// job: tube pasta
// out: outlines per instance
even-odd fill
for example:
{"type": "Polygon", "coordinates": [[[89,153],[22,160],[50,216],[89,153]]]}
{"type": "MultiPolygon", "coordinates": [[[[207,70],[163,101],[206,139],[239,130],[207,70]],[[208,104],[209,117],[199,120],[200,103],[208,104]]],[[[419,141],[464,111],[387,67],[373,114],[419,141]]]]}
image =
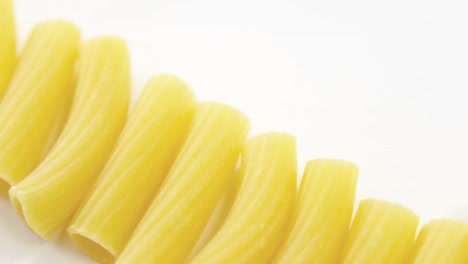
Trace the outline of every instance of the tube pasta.
{"type": "Polygon", "coordinates": [[[423,226],[417,238],[409,263],[416,264],[464,264],[468,263],[468,225],[465,223],[448,219],[437,219],[439,220],[434,220],[423,226]]]}
{"type": "Polygon", "coordinates": [[[4,95],[15,69],[16,63],[16,28],[15,24],[14,15],[13,0],[0,0],[0,68],[0,100],[4,95]]]}
{"type": "Polygon", "coordinates": [[[216,103],[201,103],[196,110],[194,118],[187,140],[169,173],[159,193],[141,221],[126,247],[116,263],[183,263],[192,250],[221,196],[228,177],[234,172],[240,151],[249,129],[249,123],[247,118],[237,110],[229,106],[216,103]]]}
{"type": "MultiPolygon", "coordinates": [[[[11,186],[17,184],[35,168],[58,136],[66,121],[74,90],[74,66],[79,52],[80,32],[74,25],[66,21],[51,20],[40,23],[34,28],[27,41],[16,70],[9,85],[9,89],[0,107],[0,121],[2,128],[0,135],[0,186],[5,191],[11,186]]],[[[0,32],[4,33],[2,28],[0,32]]]]}
{"type": "Polygon", "coordinates": [[[13,0],[0,0],[0,168],[0,195],[8,195],[17,213],[38,236],[47,239],[64,226],[72,240],[91,257],[103,263],[132,264],[149,263],[190,264],[231,263],[282,264],[297,263],[390,264],[397,263],[420,264],[468,264],[468,224],[450,219],[438,219],[424,225],[414,240],[420,219],[414,212],[400,205],[381,200],[369,199],[361,201],[351,225],[359,168],[351,162],[331,159],[312,160],[307,163],[298,196],[296,201],[296,140],[294,136],[278,132],[263,133],[246,140],[250,127],[248,118],[231,106],[213,102],[199,103],[187,85],[176,77],[166,74],[152,77],[147,84],[128,120],[127,115],[130,100],[131,80],[129,51],[124,39],[104,35],[81,44],[81,34],[76,26],[66,20],[49,20],[39,23],[29,35],[24,48],[18,57],[13,0]],[[240,169],[236,167],[242,155],[240,169]]]}
{"type": "Polygon", "coordinates": [[[68,232],[73,240],[92,257],[102,262],[113,263],[122,250],[125,244],[147,208],[149,202],[170,168],[180,149],[192,118],[196,103],[194,95],[183,81],[169,75],[161,75],[150,80],[135,107],[123,131],[116,148],[100,177],[97,185],[86,200],[69,227],[68,232]]]}
{"type": "Polygon", "coordinates": [[[289,219],[289,215],[294,203],[296,192],[296,169],[297,165],[296,150],[296,141],[294,137],[283,133],[274,132],[257,135],[246,142],[242,156],[240,187],[239,192],[234,202],[233,206],[221,228],[212,239],[190,263],[267,263],[278,246],[286,231],[285,225],[289,219]]]}
{"type": "Polygon", "coordinates": [[[291,230],[273,262],[274,263],[337,263],[352,217],[358,174],[357,166],[347,161],[326,159],[310,160],[306,165],[291,225],[291,230]]]}
{"type": "Polygon", "coordinates": [[[45,159],[29,176],[20,183],[10,189],[10,198],[17,211],[36,234],[47,239],[71,217],[106,161],[123,126],[127,115],[130,92],[129,54],[125,42],[119,38],[111,37],[100,37],[87,41],[84,45],[81,53],[78,85],[69,120],[59,139],[45,159]]]}
{"type": "Polygon", "coordinates": [[[215,235],[222,225],[232,207],[235,198],[239,187],[239,170],[236,170],[233,176],[228,178],[223,196],[217,205],[202,233],[199,238],[197,242],[186,261],[187,262],[193,258],[211,239],[215,235]]]}
{"type": "Polygon", "coordinates": [[[418,226],[419,218],[415,213],[408,209],[396,204],[380,200],[368,199],[361,201],[347,238],[342,255],[341,263],[347,264],[352,263],[380,263],[384,264],[407,263],[412,248],[415,235],[418,226]]]}

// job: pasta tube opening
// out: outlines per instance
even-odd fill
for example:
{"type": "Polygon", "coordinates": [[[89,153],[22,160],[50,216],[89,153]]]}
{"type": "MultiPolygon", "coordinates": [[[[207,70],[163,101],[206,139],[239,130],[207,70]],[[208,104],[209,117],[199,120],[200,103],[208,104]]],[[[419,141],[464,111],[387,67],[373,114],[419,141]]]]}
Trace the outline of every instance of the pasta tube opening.
{"type": "Polygon", "coordinates": [[[114,255],[111,250],[104,247],[99,243],[89,238],[85,235],[81,235],[78,231],[75,231],[74,233],[70,235],[76,244],[77,243],[80,248],[86,248],[86,251],[88,255],[89,255],[93,258],[103,263],[111,263],[116,260],[115,259],[114,255]]]}

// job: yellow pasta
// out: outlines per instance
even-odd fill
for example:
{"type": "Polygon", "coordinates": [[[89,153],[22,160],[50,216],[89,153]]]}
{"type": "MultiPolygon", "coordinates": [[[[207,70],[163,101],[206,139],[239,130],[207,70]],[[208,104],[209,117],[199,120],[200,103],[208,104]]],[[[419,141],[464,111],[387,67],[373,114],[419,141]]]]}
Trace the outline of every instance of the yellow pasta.
{"type": "Polygon", "coordinates": [[[190,263],[268,263],[272,255],[278,247],[287,230],[286,225],[295,200],[296,190],[296,170],[297,166],[296,149],[296,141],[294,137],[284,133],[272,132],[254,136],[246,142],[242,155],[240,188],[231,210],[221,228],[212,239],[190,263]]]}
{"type": "Polygon", "coordinates": [[[27,41],[8,90],[0,107],[0,121],[2,128],[0,135],[0,183],[1,189],[5,190],[21,181],[25,177],[37,166],[50,147],[55,141],[63,127],[67,118],[74,90],[74,71],[75,63],[79,53],[80,31],[72,24],[66,21],[52,20],[40,23],[34,28],[27,41]]]}
{"type": "Polygon", "coordinates": [[[76,92],[69,119],[59,139],[45,159],[31,174],[20,183],[10,189],[10,198],[17,211],[36,234],[47,239],[70,218],[87,192],[101,170],[112,150],[126,119],[130,94],[130,84],[129,55],[125,41],[115,37],[100,37],[87,41],[81,50],[79,76],[76,92]]]}
{"type": "Polygon", "coordinates": [[[69,227],[68,232],[73,240],[92,257],[102,262],[113,263],[122,250],[125,244],[147,208],[148,204],[167,173],[180,149],[191,121],[196,104],[195,97],[185,83],[175,77],[167,75],[161,75],[150,80],[135,107],[120,137],[116,148],[99,179],[98,183],[79,211],[69,227]]]}
{"type": "Polygon", "coordinates": [[[320,159],[307,162],[291,224],[291,229],[285,242],[272,263],[337,263],[352,217],[358,174],[358,167],[348,161],[325,159],[320,159]]]}
{"type": "Polygon", "coordinates": [[[419,234],[414,246],[409,263],[416,264],[464,264],[468,263],[468,225],[465,223],[449,219],[440,219],[429,222],[428,224],[424,225],[419,234]]]}
{"type": "Polygon", "coordinates": [[[221,199],[215,209],[213,213],[210,217],[210,219],[189,256],[186,260],[191,260],[211,239],[217,232],[223,223],[232,207],[235,197],[236,197],[239,185],[239,180],[238,171],[237,169],[233,176],[228,178],[224,193],[221,199]]]}
{"type": "Polygon", "coordinates": [[[226,188],[225,195],[224,193],[223,199],[222,210],[220,211],[219,218],[218,217],[219,222],[217,226],[217,230],[223,224],[227,217],[227,216],[231,210],[238,193],[240,186],[240,171],[236,170],[233,176],[229,178],[225,188],[226,188]]]}
{"type": "Polygon", "coordinates": [[[137,263],[183,263],[190,253],[221,196],[228,177],[234,172],[240,151],[249,129],[248,119],[241,113],[232,107],[216,103],[201,103],[196,110],[194,118],[187,140],[169,173],[159,193],[138,226],[117,262],[126,264],[137,263]]]}
{"type": "Polygon", "coordinates": [[[7,89],[10,79],[13,75],[16,64],[16,28],[15,24],[14,15],[13,0],[0,0],[0,100],[4,95],[7,89]]]}
{"type": "Polygon", "coordinates": [[[368,199],[361,201],[347,238],[345,244],[340,263],[347,264],[360,264],[375,263],[384,264],[407,263],[411,251],[416,231],[418,226],[419,218],[414,212],[400,205],[380,200],[368,199]]]}

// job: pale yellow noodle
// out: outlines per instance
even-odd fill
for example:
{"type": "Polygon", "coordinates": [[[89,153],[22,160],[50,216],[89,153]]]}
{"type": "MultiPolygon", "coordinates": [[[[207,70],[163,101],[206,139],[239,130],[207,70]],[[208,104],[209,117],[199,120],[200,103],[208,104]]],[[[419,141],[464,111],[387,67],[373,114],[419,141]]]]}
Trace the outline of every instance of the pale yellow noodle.
{"type": "Polygon", "coordinates": [[[409,261],[410,264],[464,264],[468,263],[468,224],[459,221],[448,219],[438,219],[430,222],[423,226],[418,236],[409,261]]]}
{"type": "Polygon", "coordinates": [[[158,195],[152,203],[117,262],[121,264],[142,263],[183,263],[196,243],[214,209],[222,195],[227,179],[234,172],[240,151],[249,129],[249,123],[247,118],[237,110],[229,106],[217,103],[202,103],[197,108],[187,140],[164,182],[158,195]]]}
{"type": "Polygon", "coordinates": [[[148,205],[171,166],[182,145],[192,118],[196,103],[195,97],[187,85],[177,78],[169,75],[162,75],[153,78],[149,81],[139,99],[120,137],[115,150],[103,171],[96,186],[95,186],[68,228],[68,232],[73,240],[87,253],[93,258],[106,263],[113,263],[122,250],[146,210],[148,205]]]}
{"type": "Polygon", "coordinates": [[[407,263],[412,248],[415,235],[418,226],[419,218],[414,212],[400,205],[381,200],[367,199],[361,201],[346,240],[340,263],[348,264],[371,264],[375,263],[384,264],[407,263]]]}
{"type": "Polygon", "coordinates": [[[254,136],[247,141],[243,151],[240,178],[240,188],[231,210],[221,228],[206,246],[194,257],[190,263],[269,263],[270,258],[281,243],[287,229],[286,225],[293,207],[296,193],[296,173],[297,165],[295,137],[284,133],[272,132],[254,136]]]}
{"type": "Polygon", "coordinates": [[[14,11],[13,0],[0,0],[0,101],[4,95],[7,89],[9,83],[14,71],[16,64],[16,29],[14,11]]]}
{"type": "Polygon", "coordinates": [[[337,263],[345,238],[349,228],[352,216],[358,176],[358,170],[357,166],[348,161],[327,159],[318,159],[307,162],[291,223],[291,229],[284,243],[272,263],[337,263]]]}
{"type": "Polygon", "coordinates": [[[125,122],[128,109],[130,93],[130,82],[129,55],[125,41],[116,37],[98,37],[86,42],[81,50],[79,76],[76,92],[69,119],[59,139],[45,159],[29,176],[20,183],[10,189],[10,197],[17,211],[36,234],[47,239],[70,218],[102,169],[110,154],[125,122]]]}
{"type": "Polygon", "coordinates": [[[185,262],[190,262],[193,257],[198,254],[202,248],[206,245],[217,232],[220,228],[224,222],[228,214],[231,209],[238,191],[239,185],[239,170],[235,170],[237,171],[230,177],[228,179],[223,196],[217,205],[213,213],[210,217],[210,219],[189,256],[185,262]]]}
{"type": "Polygon", "coordinates": [[[5,190],[18,183],[34,169],[55,142],[67,119],[74,91],[74,78],[73,74],[76,60],[79,54],[80,32],[74,25],[69,22],[60,20],[51,20],[40,23],[34,28],[29,37],[9,86],[8,90],[0,107],[0,121],[2,128],[0,135],[0,186],[5,190]]]}

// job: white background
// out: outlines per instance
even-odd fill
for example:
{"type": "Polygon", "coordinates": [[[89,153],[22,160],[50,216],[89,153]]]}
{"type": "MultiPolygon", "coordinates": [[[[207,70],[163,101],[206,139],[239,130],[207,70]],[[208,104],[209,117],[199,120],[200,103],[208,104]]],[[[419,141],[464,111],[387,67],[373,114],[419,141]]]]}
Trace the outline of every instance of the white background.
{"type": "MultiPolygon", "coordinates": [[[[287,131],[297,135],[300,173],[308,159],[322,157],[349,159],[358,164],[361,170],[358,188],[358,198],[373,197],[391,200],[414,209],[424,223],[433,218],[452,217],[468,222],[468,108],[467,102],[468,74],[468,1],[399,0],[391,1],[325,1],[297,0],[281,1],[239,0],[235,1],[119,0],[35,0],[16,0],[16,10],[20,42],[24,42],[34,23],[47,18],[68,18],[82,27],[84,38],[105,34],[117,34],[127,39],[131,50],[135,97],[150,75],[165,72],[176,74],[187,81],[201,100],[217,100],[237,106],[251,118],[254,133],[271,130],[287,131]]],[[[0,263],[92,263],[74,247],[39,240],[22,224],[5,198],[0,198],[0,263]]]]}

